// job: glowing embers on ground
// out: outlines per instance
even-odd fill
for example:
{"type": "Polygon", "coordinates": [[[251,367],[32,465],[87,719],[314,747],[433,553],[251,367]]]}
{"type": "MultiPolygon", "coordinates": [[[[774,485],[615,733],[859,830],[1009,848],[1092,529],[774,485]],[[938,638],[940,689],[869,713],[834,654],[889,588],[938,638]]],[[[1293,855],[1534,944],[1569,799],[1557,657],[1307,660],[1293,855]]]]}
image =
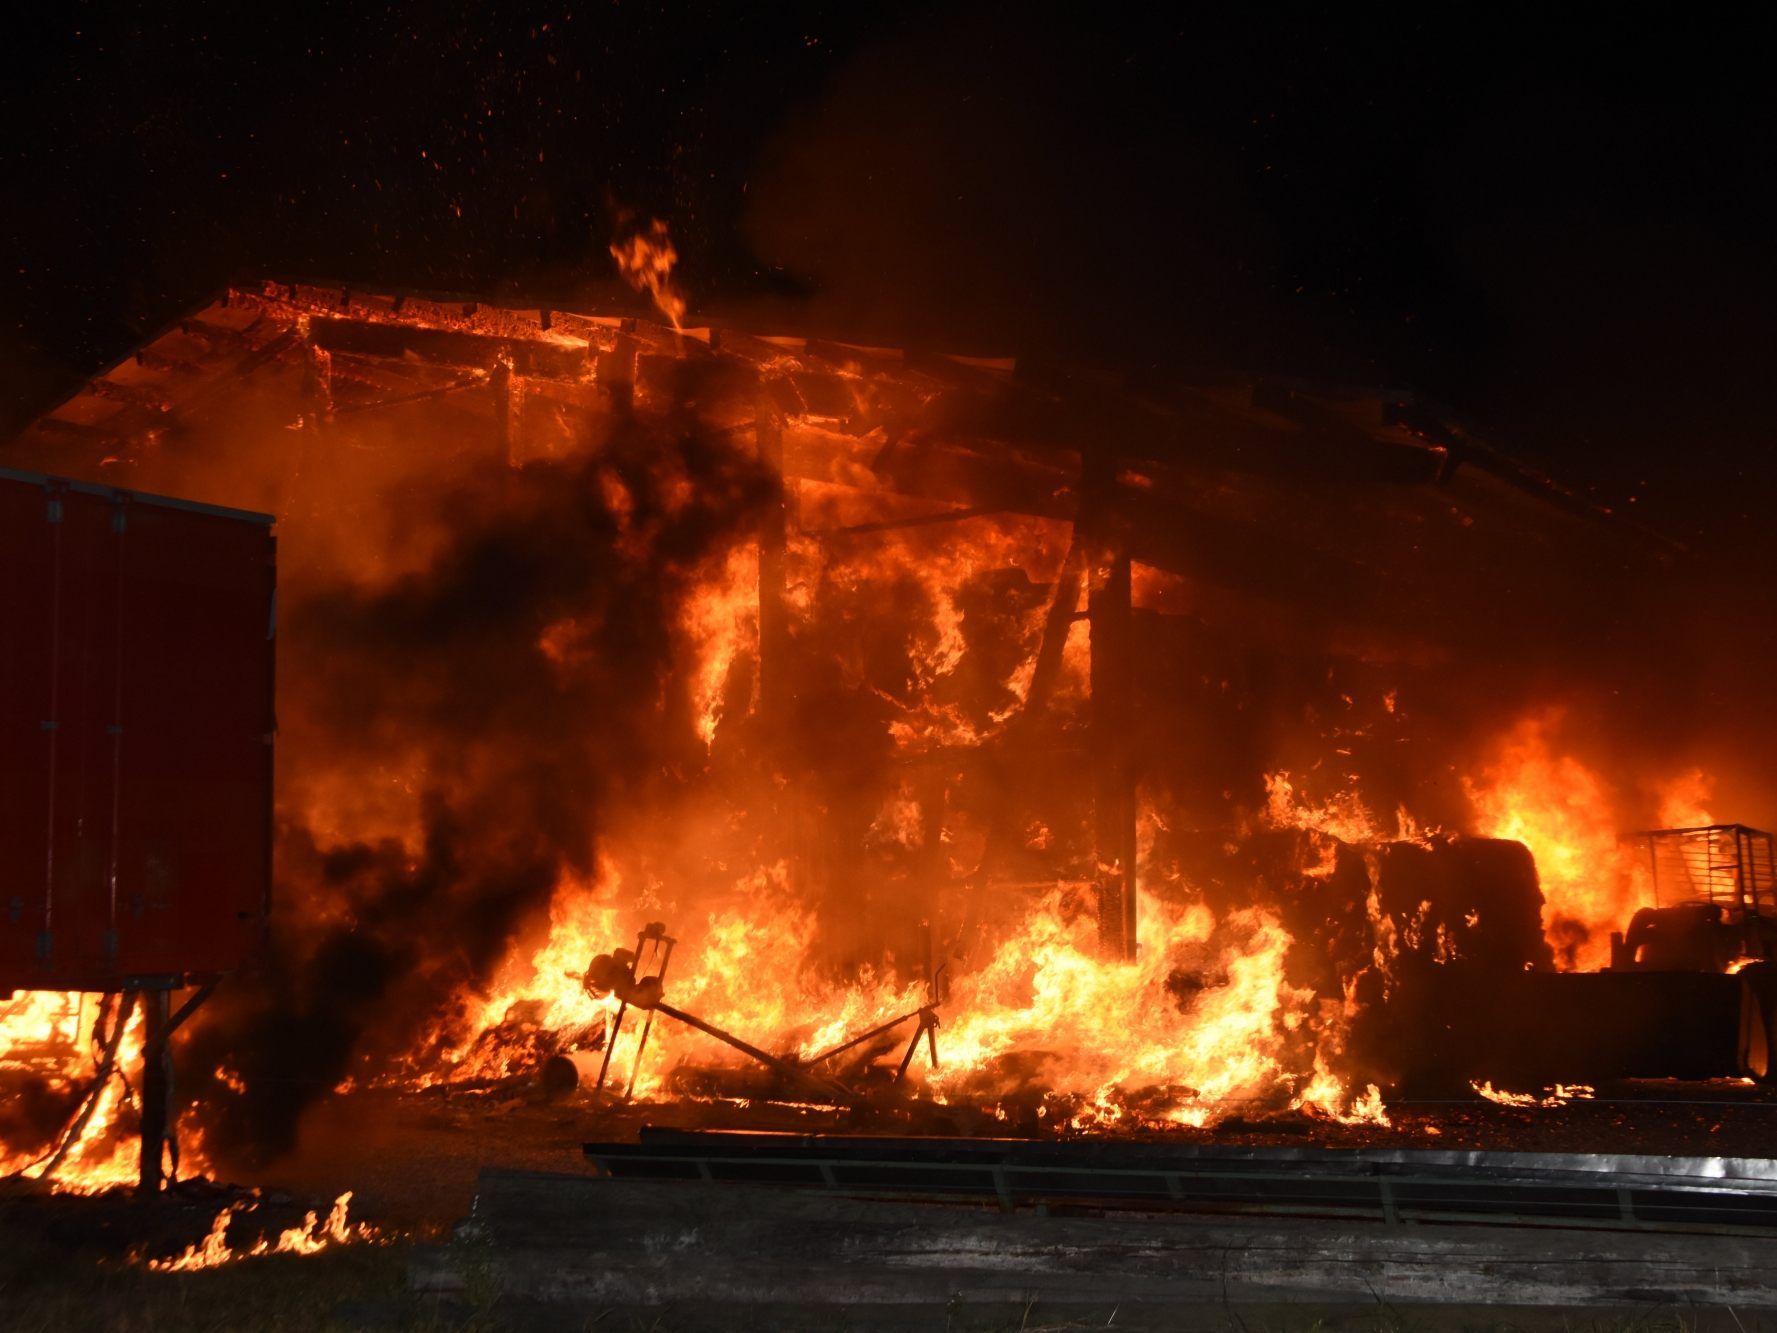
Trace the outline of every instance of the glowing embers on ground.
{"type": "Polygon", "coordinates": [[[275,1239],[265,1234],[248,1246],[236,1249],[228,1238],[234,1219],[257,1209],[257,1199],[248,1199],[227,1206],[218,1213],[204,1239],[187,1247],[183,1253],[169,1258],[148,1261],[147,1268],[157,1272],[186,1272],[218,1267],[232,1262],[275,1254],[309,1255],[331,1247],[356,1243],[385,1243],[389,1238],[365,1222],[351,1223],[348,1215],[352,1192],[348,1191],[338,1197],[324,1220],[311,1210],[300,1225],[281,1231],[275,1239]]]}
{"type": "Polygon", "coordinates": [[[1469,1085],[1479,1096],[1498,1105],[1523,1108],[1552,1108],[1562,1106],[1573,1100],[1591,1100],[1595,1095],[1595,1088],[1582,1084],[1555,1084],[1540,1095],[1532,1093],[1520,1093],[1494,1088],[1490,1080],[1473,1082],[1469,1085]]]}

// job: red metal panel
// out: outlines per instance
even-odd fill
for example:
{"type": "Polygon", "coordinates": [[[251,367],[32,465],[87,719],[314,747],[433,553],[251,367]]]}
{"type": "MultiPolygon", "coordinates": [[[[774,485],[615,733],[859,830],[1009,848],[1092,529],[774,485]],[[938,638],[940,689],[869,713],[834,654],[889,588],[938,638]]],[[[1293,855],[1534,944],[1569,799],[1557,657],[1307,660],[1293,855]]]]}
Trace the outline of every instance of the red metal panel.
{"type": "Polygon", "coordinates": [[[267,518],[12,473],[0,473],[0,990],[26,988],[112,990],[147,979],[200,979],[239,968],[263,940],[268,908],[271,826],[274,544],[267,518]]]}

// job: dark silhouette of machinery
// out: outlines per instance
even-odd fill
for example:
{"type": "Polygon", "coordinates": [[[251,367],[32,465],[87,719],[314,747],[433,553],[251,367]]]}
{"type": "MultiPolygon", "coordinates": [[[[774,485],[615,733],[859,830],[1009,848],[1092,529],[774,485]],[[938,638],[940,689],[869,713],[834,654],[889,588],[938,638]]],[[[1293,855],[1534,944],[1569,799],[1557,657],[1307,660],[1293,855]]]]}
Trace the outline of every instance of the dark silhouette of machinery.
{"type": "Polygon", "coordinates": [[[1770,833],[1735,824],[1657,830],[1641,835],[1648,852],[1656,905],[1636,911],[1624,932],[1612,933],[1612,970],[1732,972],[1777,956],[1777,867],[1770,833]]]}
{"type": "Polygon", "coordinates": [[[1613,933],[1611,970],[1627,972],[1736,974],[1740,982],[1737,1050],[1741,1072],[1763,1082],[1777,1080],[1777,862],[1771,833],[1736,824],[1654,830],[1644,835],[1657,905],[1636,911],[1624,932],[1613,933]]]}
{"type": "MultiPolygon", "coordinates": [[[[1392,844],[1367,850],[1373,906],[1393,923],[1399,944],[1385,976],[1373,973],[1347,1048],[1368,1081],[1442,1094],[1482,1079],[1513,1088],[1620,1079],[1777,1079],[1777,851],[1772,834],[1736,824],[1654,830],[1640,835],[1655,900],[1611,935],[1610,965],[1599,971],[1559,971],[1540,936],[1542,897],[1530,855],[1518,844],[1463,838],[1422,848],[1392,844]]],[[[1327,878],[1328,888],[1343,888],[1342,870],[1327,878]]]]}

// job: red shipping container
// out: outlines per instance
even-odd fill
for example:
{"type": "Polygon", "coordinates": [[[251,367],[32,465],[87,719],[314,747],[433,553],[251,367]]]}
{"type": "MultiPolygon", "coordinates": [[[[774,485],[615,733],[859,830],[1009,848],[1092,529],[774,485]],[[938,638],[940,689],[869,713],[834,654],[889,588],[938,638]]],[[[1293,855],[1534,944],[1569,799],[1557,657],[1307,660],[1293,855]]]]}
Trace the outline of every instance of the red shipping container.
{"type": "Polygon", "coordinates": [[[201,982],[240,968],[264,942],[269,909],[275,625],[275,542],[269,517],[0,469],[0,994],[16,989],[103,990],[201,982]]]}

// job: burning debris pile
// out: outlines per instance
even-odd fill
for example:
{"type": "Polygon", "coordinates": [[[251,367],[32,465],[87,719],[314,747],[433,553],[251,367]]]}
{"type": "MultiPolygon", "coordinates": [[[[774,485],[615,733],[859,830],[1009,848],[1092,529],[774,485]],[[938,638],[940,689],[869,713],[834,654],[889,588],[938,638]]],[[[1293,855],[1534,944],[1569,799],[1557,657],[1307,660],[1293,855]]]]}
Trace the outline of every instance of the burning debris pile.
{"type": "Polygon", "coordinates": [[[283,285],[231,292],[28,432],[14,450],[30,463],[277,513],[281,564],[278,916],[273,954],[194,1020],[178,1051],[182,1096],[201,1100],[206,1149],[225,1159],[281,1151],[311,1101],[352,1085],[482,1086],[542,1072],[638,1099],[876,1097],[1060,1132],[1210,1124],[1234,1114],[1286,1113],[1384,1123],[1383,1093],[1441,1034],[1412,1026],[1413,1002],[1450,979],[1471,999],[1501,973],[1595,966],[1646,891],[1614,838],[1663,798],[1657,785],[1611,784],[1565,748],[1556,699],[1587,709],[1591,692],[1549,690],[1577,637],[1611,648],[1620,570],[1655,579],[1666,552],[1407,402],[1318,398],[1292,388],[1207,383],[1163,400],[997,363],[687,326],[661,231],[638,227],[615,256],[671,323],[283,285]],[[1485,617],[1507,588],[1528,588],[1507,617],[1485,617]],[[613,955],[654,919],[642,941],[653,962],[613,955]],[[1519,661],[1509,678],[1474,664],[1519,661]]]}
{"type": "MultiPolygon", "coordinates": [[[[0,1032],[6,1035],[0,1054],[0,1085],[7,1093],[0,1106],[0,1177],[39,1180],[63,1189],[90,1193],[134,1183],[138,1176],[137,1141],[141,1120],[139,1097],[130,1071],[137,1067],[143,1047],[144,1014],[134,995],[106,996],[27,991],[0,1005],[0,1032]]],[[[200,1135],[195,1130],[173,1146],[175,1168],[198,1174],[205,1168],[200,1135]]]]}

